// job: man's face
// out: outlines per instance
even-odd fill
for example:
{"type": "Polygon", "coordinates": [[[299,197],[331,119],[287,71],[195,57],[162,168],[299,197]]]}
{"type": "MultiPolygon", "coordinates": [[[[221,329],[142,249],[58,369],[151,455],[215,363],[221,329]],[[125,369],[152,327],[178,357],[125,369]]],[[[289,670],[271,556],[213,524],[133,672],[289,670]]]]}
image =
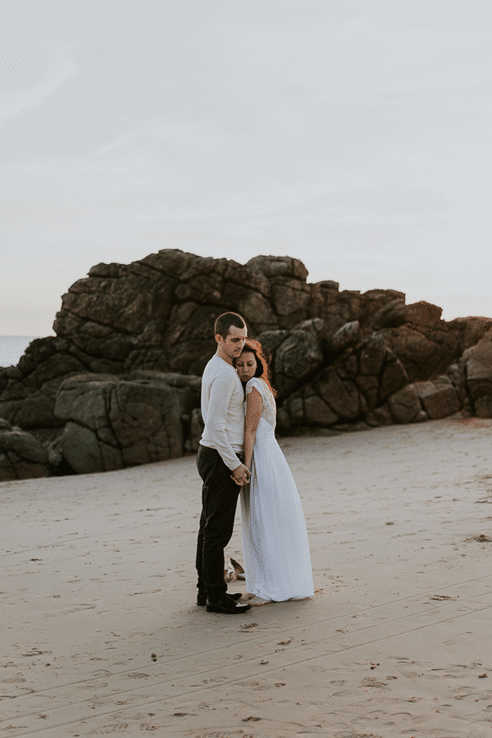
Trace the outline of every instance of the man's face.
{"type": "Polygon", "coordinates": [[[220,335],[217,335],[216,338],[219,348],[220,353],[222,354],[224,359],[228,360],[232,364],[233,359],[237,358],[241,353],[247,337],[247,328],[238,328],[234,326],[231,326],[228,334],[225,339],[220,335]]]}

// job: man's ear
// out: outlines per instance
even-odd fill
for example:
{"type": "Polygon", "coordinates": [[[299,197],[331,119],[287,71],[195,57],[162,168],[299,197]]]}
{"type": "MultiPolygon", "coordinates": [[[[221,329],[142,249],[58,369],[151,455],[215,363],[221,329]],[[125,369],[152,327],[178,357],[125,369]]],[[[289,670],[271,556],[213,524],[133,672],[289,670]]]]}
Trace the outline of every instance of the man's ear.
{"type": "Polygon", "coordinates": [[[218,345],[220,345],[224,340],[221,334],[216,334],[215,336],[215,340],[218,345]]]}

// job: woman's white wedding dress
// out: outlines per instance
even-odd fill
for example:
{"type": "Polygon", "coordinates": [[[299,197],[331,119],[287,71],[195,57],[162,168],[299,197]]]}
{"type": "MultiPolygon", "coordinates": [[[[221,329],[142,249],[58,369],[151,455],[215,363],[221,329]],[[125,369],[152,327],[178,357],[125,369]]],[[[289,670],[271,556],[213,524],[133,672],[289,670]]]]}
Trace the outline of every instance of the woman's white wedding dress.
{"type": "Polygon", "coordinates": [[[301,599],[313,596],[314,590],[308,539],[302,505],[293,476],[275,436],[276,412],[275,400],[266,383],[260,378],[251,378],[245,387],[248,395],[255,387],[262,396],[263,408],[256,433],[251,470],[251,483],[241,491],[241,510],[244,563],[247,591],[264,600],[281,601],[292,599],[301,599]]]}

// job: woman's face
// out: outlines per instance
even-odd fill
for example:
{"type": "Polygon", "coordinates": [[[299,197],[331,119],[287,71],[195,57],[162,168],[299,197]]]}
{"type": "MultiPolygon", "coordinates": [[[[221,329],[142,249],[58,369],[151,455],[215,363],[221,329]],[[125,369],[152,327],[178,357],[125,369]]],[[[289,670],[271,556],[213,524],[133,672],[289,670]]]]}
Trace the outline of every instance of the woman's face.
{"type": "Polygon", "coordinates": [[[257,366],[257,362],[254,354],[250,352],[243,351],[240,355],[236,362],[236,369],[240,378],[242,382],[246,382],[254,376],[257,366]]]}

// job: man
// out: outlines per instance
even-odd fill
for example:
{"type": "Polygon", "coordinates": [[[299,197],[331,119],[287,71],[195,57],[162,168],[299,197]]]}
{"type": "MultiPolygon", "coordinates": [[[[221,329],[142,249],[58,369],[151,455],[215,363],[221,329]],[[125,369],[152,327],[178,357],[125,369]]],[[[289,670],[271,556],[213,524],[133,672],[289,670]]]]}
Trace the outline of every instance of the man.
{"type": "Polygon", "coordinates": [[[196,565],[198,576],[197,605],[206,605],[207,611],[234,614],[245,612],[252,606],[236,602],[242,595],[228,595],[224,575],[224,549],[231,539],[238,497],[240,488],[249,482],[250,472],[241,460],[244,440],[244,391],[232,361],[240,355],[247,336],[247,329],[243,318],[235,313],[225,313],[216,320],[214,328],[217,350],[206,366],[202,377],[201,406],[205,426],[198,450],[197,467],[203,482],[202,493],[202,510],[197,545],[196,565]]]}

